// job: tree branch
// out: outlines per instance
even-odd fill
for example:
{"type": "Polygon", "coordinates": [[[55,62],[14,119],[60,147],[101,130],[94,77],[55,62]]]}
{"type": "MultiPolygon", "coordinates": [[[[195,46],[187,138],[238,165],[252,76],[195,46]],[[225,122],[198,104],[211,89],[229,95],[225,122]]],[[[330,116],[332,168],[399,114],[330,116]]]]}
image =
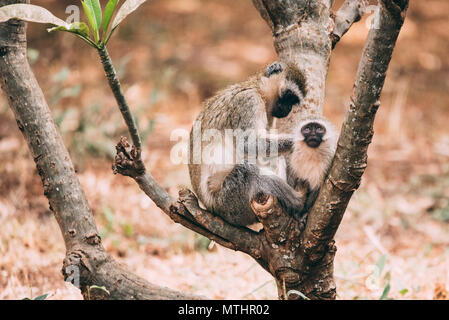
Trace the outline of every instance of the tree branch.
{"type": "MultiPolygon", "coordinates": [[[[304,296],[315,299],[334,299],[336,294],[333,276],[333,262],[336,250],[333,239],[352,194],[358,187],[366,165],[368,146],[371,142],[373,123],[391,55],[405,16],[409,0],[381,0],[379,29],[370,31],[359,68],[350,107],[343,126],[335,158],[329,175],[313,208],[305,220],[297,221],[284,212],[276,199],[262,195],[252,203],[252,207],[265,229],[259,233],[231,225],[200,207],[197,199],[190,190],[181,190],[177,202],[147,173],[141,157],[141,144],[137,129],[105,47],[98,49],[108,80],[131,135],[133,147],[123,137],[117,146],[117,155],[113,166],[114,172],[132,177],[143,191],[173,220],[229,248],[246,252],[275,277],[280,298],[298,299],[304,296]]],[[[121,268],[104,250],[90,209],[74,172],[72,163],[52,120],[44,97],[26,60],[25,23],[13,21],[0,25],[0,81],[16,117],[18,125],[28,143],[44,185],[44,190],[62,231],[67,249],[63,270],[65,277],[80,285],[83,295],[88,298],[137,299],[196,298],[152,285],[121,268]],[[91,285],[105,286],[109,293],[91,291],[91,285]]],[[[340,38],[357,18],[355,2],[347,1],[337,14],[334,36],[330,33],[332,0],[253,0],[256,7],[273,30],[275,49],[283,61],[295,62],[307,78],[307,95],[302,108],[297,108],[280,122],[279,131],[288,130],[305,113],[322,113],[325,83],[331,49],[336,35],[340,38]]],[[[0,0],[0,6],[19,1],[0,0]]]]}
{"type": "Polygon", "coordinates": [[[329,32],[332,28],[330,16],[333,0],[318,0],[314,1],[306,0],[253,0],[254,5],[272,30],[274,38],[274,46],[281,61],[295,63],[304,75],[307,81],[306,86],[307,94],[300,108],[294,108],[287,117],[277,120],[278,128],[281,133],[290,133],[289,129],[295,125],[304,114],[321,114],[324,103],[324,89],[331,51],[331,43],[329,32]]]}
{"type": "Polygon", "coordinates": [[[179,198],[177,202],[168,194],[146,170],[144,165],[141,159],[141,155],[133,145],[133,148],[123,136],[116,147],[117,153],[113,166],[114,173],[118,173],[133,178],[149,198],[175,222],[180,224],[230,249],[242,251],[258,259],[261,257],[260,249],[261,243],[258,234],[246,228],[237,227],[229,224],[220,218],[205,210],[201,209],[195,196],[190,190],[184,189],[179,192],[179,198]]]}
{"type": "Polygon", "coordinates": [[[408,5],[408,1],[394,0],[381,0],[380,21],[378,29],[371,29],[366,42],[356,79],[349,109],[344,121],[336,153],[329,176],[321,190],[317,200],[309,215],[307,225],[302,237],[303,248],[300,259],[303,266],[308,266],[318,262],[327,251],[327,247],[333,238],[342,218],[353,192],[359,187],[361,179],[367,164],[367,151],[373,135],[373,125],[387,71],[398,36],[403,23],[408,5]]]}
{"type": "MultiPolygon", "coordinates": [[[[27,61],[26,48],[26,23],[15,20],[0,24],[0,83],[16,119],[18,126],[26,141],[42,180],[45,195],[48,199],[65,241],[66,251],[62,272],[65,278],[78,286],[85,298],[122,299],[197,299],[197,296],[177,292],[153,285],[131,273],[120,266],[105,252],[88,202],[78,180],[68,152],[56,127],[44,96],[27,61]],[[93,284],[108,289],[109,294],[90,289],[93,284]]],[[[29,3],[29,1],[0,0],[0,6],[15,3],[29,3]]]]}
{"type": "MultiPolygon", "coordinates": [[[[351,105],[343,127],[336,154],[330,173],[313,208],[307,218],[307,222],[294,220],[282,209],[276,199],[263,195],[252,203],[253,210],[265,228],[258,234],[229,225],[211,213],[201,209],[195,196],[188,190],[181,191],[177,204],[169,204],[174,202],[149,174],[139,173],[143,166],[140,159],[140,153],[132,150],[116,158],[115,171],[133,177],[139,185],[173,220],[222,244],[226,247],[245,252],[252,256],[275,277],[281,299],[296,299],[306,296],[313,299],[335,299],[336,291],[333,275],[333,265],[336,249],[333,239],[350,198],[358,186],[366,165],[367,149],[372,137],[372,127],[387,69],[407,8],[406,0],[382,0],[382,6],[379,29],[370,32],[359,69],[351,105]]],[[[303,71],[307,81],[307,94],[302,107],[292,111],[288,116],[280,121],[279,131],[287,133],[304,113],[322,113],[325,83],[333,38],[331,31],[331,8],[333,1],[286,0],[282,1],[253,0],[254,4],[273,31],[275,48],[282,61],[295,63],[303,71]]],[[[336,35],[340,38],[360,15],[360,2],[347,1],[337,15],[336,35]]]]}
{"type": "Polygon", "coordinates": [[[346,0],[340,8],[335,15],[334,20],[335,26],[333,31],[330,36],[332,41],[332,47],[333,49],[343,36],[350,28],[354,23],[359,21],[364,14],[368,4],[368,0],[346,0]]]}
{"type": "Polygon", "coordinates": [[[136,150],[141,150],[141,141],[138,130],[137,126],[133,118],[132,114],[121,89],[121,86],[107,49],[104,46],[97,49],[109,84],[111,89],[118,104],[120,112],[121,112],[124,119],[132,140],[134,145],[138,149],[136,150]]]}
{"type": "Polygon", "coordinates": [[[228,247],[234,250],[238,250],[253,256],[256,260],[261,258],[261,241],[259,233],[243,227],[239,227],[229,224],[219,217],[214,215],[207,211],[200,208],[197,197],[189,190],[187,189],[182,189],[179,193],[180,196],[178,202],[182,204],[197,222],[211,231],[219,237],[225,239],[232,243],[232,247],[228,247]]]}

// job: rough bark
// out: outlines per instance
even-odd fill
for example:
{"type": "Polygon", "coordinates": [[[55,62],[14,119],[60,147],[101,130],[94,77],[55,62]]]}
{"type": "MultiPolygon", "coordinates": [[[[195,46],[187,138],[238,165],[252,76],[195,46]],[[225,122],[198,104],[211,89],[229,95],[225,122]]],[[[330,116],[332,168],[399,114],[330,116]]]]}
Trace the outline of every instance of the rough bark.
{"type": "MultiPolygon", "coordinates": [[[[60,227],[67,250],[62,271],[64,277],[78,284],[85,298],[130,299],[191,299],[196,297],[153,285],[129,272],[119,265],[105,252],[100,240],[93,215],[76,175],[69,155],[57,130],[44,96],[27,61],[26,50],[26,24],[20,21],[12,20],[0,25],[0,83],[16,119],[18,127],[26,141],[42,180],[45,196],[49,199],[50,206],[60,227]],[[100,290],[89,289],[93,285],[107,288],[109,295],[100,290]]],[[[0,0],[0,6],[15,3],[26,3],[30,1],[0,0]]]]}
{"type": "MultiPolygon", "coordinates": [[[[408,4],[407,0],[381,0],[380,21],[379,28],[370,31],[360,64],[351,104],[344,122],[335,158],[329,175],[314,206],[307,216],[307,221],[297,221],[282,210],[276,199],[262,195],[252,203],[253,210],[265,228],[257,234],[243,228],[236,228],[198,206],[198,201],[189,190],[182,191],[176,204],[148,173],[142,174],[140,153],[130,147],[123,138],[116,150],[128,150],[117,155],[113,171],[132,177],[152,200],[175,221],[204,235],[231,249],[242,251],[250,255],[275,278],[280,299],[336,299],[336,288],[333,276],[333,261],[337,250],[333,239],[351,196],[358,186],[366,165],[367,149],[372,137],[372,127],[386,73],[397,38],[403,22],[408,4]]],[[[361,15],[361,1],[346,1],[335,17],[337,22],[335,27],[331,0],[312,1],[302,0],[253,0],[254,4],[273,31],[275,48],[282,61],[295,62],[305,74],[308,94],[304,102],[305,107],[293,111],[279,124],[281,132],[306,113],[322,114],[325,83],[332,47],[338,34],[338,40],[361,15]]]]}
{"type": "Polygon", "coordinates": [[[367,151],[373,136],[373,125],[376,113],[380,105],[380,97],[387,71],[398,36],[403,23],[408,6],[408,0],[381,0],[380,20],[378,29],[371,29],[368,36],[363,52],[355,82],[350,105],[343,124],[335,157],[327,180],[322,188],[315,204],[309,214],[308,222],[305,231],[301,236],[303,245],[300,256],[303,265],[319,265],[328,252],[329,246],[337,230],[350,199],[355,190],[359,187],[362,176],[367,165],[367,151]]]}
{"type": "MultiPolygon", "coordinates": [[[[146,170],[141,158],[140,141],[131,146],[123,137],[117,146],[117,155],[113,166],[114,172],[133,178],[139,186],[172,220],[205,236],[228,248],[249,254],[276,279],[280,299],[335,299],[336,291],[333,275],[333,264],[336,248],[333,239],[351,196],[358,186],[366,165],[368,145],[371,141],[373,123],[391,55],[405,16],[408,0],[380,0],[381,6],[379,28],[370,31],[360,64],[350,107],[344,122],[335,158],[329,175],[307,220],[297,221],[283,211],[276,199],[262,195],[251,204],[264,228],[260,233],[230,225],[215,215],[200,208],[194,193],[182,189],[177,200],[171,198],[146,170]]],[[[45,190],[63,232],[68,251],[63,270],[66,276],[74,265],[80,272],[83,294],[91,296],[88,285],[106,286],[112,298],[183,298],[187,296],[151,285],[120,268],[104,251],[89,208],[75,175],[70,160],[52,121],[44,98],[26,62],[23,24],[11,22],[1,26],[0,67],[2,86],[10,98],[10,102],[42,176],[45,190]]],[[[347,1],[334,18],[331,12],[333,0],[253,0],[254,4],[273,31],[275,48],[281,60],[296,63],[306,75],[308,94],[304,102],[306,107],[292,112],[280,125],[281,132],[305,113],[322,114],[325,83],[331,51],[336,35],[340,38],[360,15],[354,1],[347,1]]],[[[109,82],[114,92],[121,93],[120,84],[115,73],[106,68],[108,60],[103,51],[102,59],[109,82]]],[[[123,95],[116,96],[120,108],[126,104],[123,95]]],[[[128,126],[133,137],[132,127],[128,126]]],[[[0,0],[0,5],[7,2],[0,0]]]]}
{"type": "Polygon", "coordinates": [[[274,39],[274,46],[280,60],[296,63],[299,69],[303,71],[307,82],[306,86],[307,94],[303,103],[304,108],[294,108],[289,116],[279,121],[279,130],[283,132],[292,127],[290,123],[296,123],[298,118],[306,113],[315,114],[321,114],[324,101],[324,91],[331,50],[331,41],[329,36],[333,23],[331,17],[332,0],[320,0],[316,1],[300,0],[284,0],[280,1],[266,0],[252,0],[255,6],[272,30],[274,39]]]}
{"type": "Polygon", "coordinates": [[[346,32],[349,30],[352,24],[360,20],[364,13],[368,2],[367,0],[346,0],[338,11],[335,15],[334,20],[334,29],[331,34],[332,45],[333,49],[335,46],[346,32]]]}
{"type": "Polygon", "coordinates": [[[101,62],[104,68],[105,74],[111,89],[118,104],[119,108],[127,127],[134,145],[139,153],[141,149],[141,140],[136,123],[135,122],[129,107],[123,94],[120,83],[108,52],[106,48],[103,46],[97,49],[101,60],[101,62]]]}

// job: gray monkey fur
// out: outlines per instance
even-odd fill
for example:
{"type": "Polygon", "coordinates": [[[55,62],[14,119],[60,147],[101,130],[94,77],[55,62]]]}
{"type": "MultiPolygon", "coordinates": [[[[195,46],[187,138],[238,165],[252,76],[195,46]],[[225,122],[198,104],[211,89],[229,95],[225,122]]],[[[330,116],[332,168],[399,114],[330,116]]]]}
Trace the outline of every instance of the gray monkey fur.
{"type": "MultiPolygon", "coordinates": [[[[251,201],[260,194],[276,197],[284,209],[290,214],[298,219],[304,214],[316,197],[317,189],[307,187],[307,180],[297,178],[290,162],[297,143],[293,137],[300,133],[294,132],[290,135],[280,135],[267,138],[267,142],[275,141],[279,154],[287,156],[288,165],[282,170],[286,171],[284,180],[275,173],[267,173],[256,164],[246,160],[242,162],[229,165],[208,165],[193,162],[193,150],[194,138],[192,129],[191,133],[189,170],[193,190],[206,208],[221,217],[229,223],[240,226],[245,226],[258,222],[257,218],[251,208],[251,201]]],[[[230,86],[205,102],[203,111],[197,118],[201,125],[201,132],[211,128],[223,133],[225,129],[258,130],[267,130],[272,126],[274,118],[286,117],[293,107],[301,107],[301,101],[306,94],[306,84],[301,72],[293,65],[274,63],[262,72],[244,82],[230,86]]],[[[200,146],[208,145],[202,141],[200,146]]],[[[244,143],[251,143],[246,139],[244,143]]]]}

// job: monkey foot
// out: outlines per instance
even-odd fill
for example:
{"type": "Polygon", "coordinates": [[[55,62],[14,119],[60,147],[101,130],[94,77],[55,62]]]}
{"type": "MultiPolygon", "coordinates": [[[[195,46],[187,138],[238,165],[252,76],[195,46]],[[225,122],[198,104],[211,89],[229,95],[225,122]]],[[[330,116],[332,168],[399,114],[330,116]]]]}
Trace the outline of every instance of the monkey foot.
{"type": "Polygon", "coordinates": [[[141,158],[141,150],[137,149],[135,146],[131,146],[125,137],[122,137],[116,147],[117,154],[116,155],[112,167],[114,174],[119,174],[130,177],[135,178],[144,174],[146,170],[143,162],[141,158]]]}
{"type": "Polygon", "coordinates": [[[190,213],[195,214],[196,211],[201,210],[200,206],[199,205],[198,200],[194,193],[190,190],[186,188],[182,188],[184,189],[179,190],[179,195],[178,202],[185,206],[190,213]]]}
{"type": "Polygon", "coordinates": [[[277,199],[274,198],[276,197],[266,195],[261,193],[260,193],[253,199],[251,203],[251,207],[253,211],[258,217],[263,219],[267,218],[268,215],[272,213],[274,205],[275,205],[275,200],[277,203],[277,199]]]}

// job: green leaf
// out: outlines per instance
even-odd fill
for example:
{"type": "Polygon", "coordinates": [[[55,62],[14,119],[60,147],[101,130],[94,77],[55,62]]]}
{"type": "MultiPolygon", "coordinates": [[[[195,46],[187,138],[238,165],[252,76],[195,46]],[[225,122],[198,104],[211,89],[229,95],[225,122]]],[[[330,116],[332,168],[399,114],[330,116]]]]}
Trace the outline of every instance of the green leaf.
{"type": "Polygon", "coordinates": [[[55,27],[49,28],[48,27],[47,32],[51,33],[57,31],[68,31],[69,29],[67,27],[63,26],[59,26],[55,27]]]}
{"type": "Polygon", "coordinates": [[[128,223],[122,223],[122,227],[125,235],[127,237],[131,237],[133,234],[133,229],[132,225],[131,225],[128,223]]]}
{"type": "Polygon", "coordinates": [[[48,28],[48,32],[60,31],[64,31],[73,33],[78,34],[85,38],[89,38],[90,32],[88,26],[83,22],[73,22],[68,28],[63,26],[54,27],[49,29],[48,28]]]}
{"type": "Polygon", "coordinates": [[[390,290],[390,284],[388,283],[385,287],[382,294],[380,298],[380,300],[387,300],[388,298],[388,294],[390,290]]]}
{"type": "Polygon", "coordinates": [[[94,34],[95,40],[97,42],[99,37],[98,34],[98,27],[97,27],[93,12],[89,6],[83,1],[81,1],[84,11],[88,20],[89,25],[91,28],[94,34]]]}
{"type": "Polygon", "coordinates": [[[76,33],[86,38],[89,38],[89,33],[90,35],[89,29],[86,23],[82,22],[75,22],[70,25],[69,30],[71,32],[76,33]]]}
{"type": "Polygon", "coordinates": [[[408,293],[409,290],[406,288],[403,289],[398,292],[403,296],[407,293],[408,293]]]}
{"type": "Polygon", "coordinates": [[[47,298],[49,294],[43,294],[45,295],[41,295],[33,299],[34,300],[45,300],[47,298]]]}
{"type": "Polygon", "coordinates": [[[52,24],[58,26],[63,26],[68,27],[68,24],[64,21],[54,16],[51,12],[44,8],[39,6],[27,4],[14,4],[10,5],[7,5],[0,8],[0,23],[5,22],[13,18],[31,22],[52,24]]]}
{"type": "Polygon", "coordinates": [[[119,0],[109,0],[105,8],[103,20],[103,38],[106,39],[107,33],[111,20],[113,14],[117,5],[119,0]]]}
{"type": "Polygon", "coordinates": [[[122,21],[130,14],[136,10],[139,6],[143,4],[146,0],[126,0],[126,1],[120,8],[112,24],[111,30],[104,41],[102,43],[107,44],[108,42],[115,30],[122,21]]]}
{"type": "Polygon", "coordinates": [[[374,271],[379,272],[375,275],[378,277],[381,275],[385,265],[386,261],[386,254],[382,255],[380,259],[377,261],[376,266],[376,267],[377,270],[374,271]]]}
{"type": "Polygon", "coordinates": [[[126,1],[120,8],[116,16],[112,25],[112,29],[114,29],[129,15],[136,10],[139,6],[143,4],[147,0],[126,0],[126,1]]]}
{"type": "MultiPolygon", "coordinates": [[[[47,29],[48,32],[63,31],[72,33],[78,36],[85,41],[90,45],[94,47],[98,47],[97,46],[90,38],[90,32],[89,28],[86,23],[82,22],[75,22],[68,26],[69,27],[61,26],[55,27],[47,29]]],[[[96,37],[97,39],[98,37],[98,32],[95,33],[96,37]]]]}
{"type": "Polygon", "coordinates": [[[101,6],[99,0],[86,0],[84,1],[87,7],[89,7],[90,11],[92,14],[96,28],[96,30],[99,30],[101,26],[102,18],[102,13],[101,6]]]}

